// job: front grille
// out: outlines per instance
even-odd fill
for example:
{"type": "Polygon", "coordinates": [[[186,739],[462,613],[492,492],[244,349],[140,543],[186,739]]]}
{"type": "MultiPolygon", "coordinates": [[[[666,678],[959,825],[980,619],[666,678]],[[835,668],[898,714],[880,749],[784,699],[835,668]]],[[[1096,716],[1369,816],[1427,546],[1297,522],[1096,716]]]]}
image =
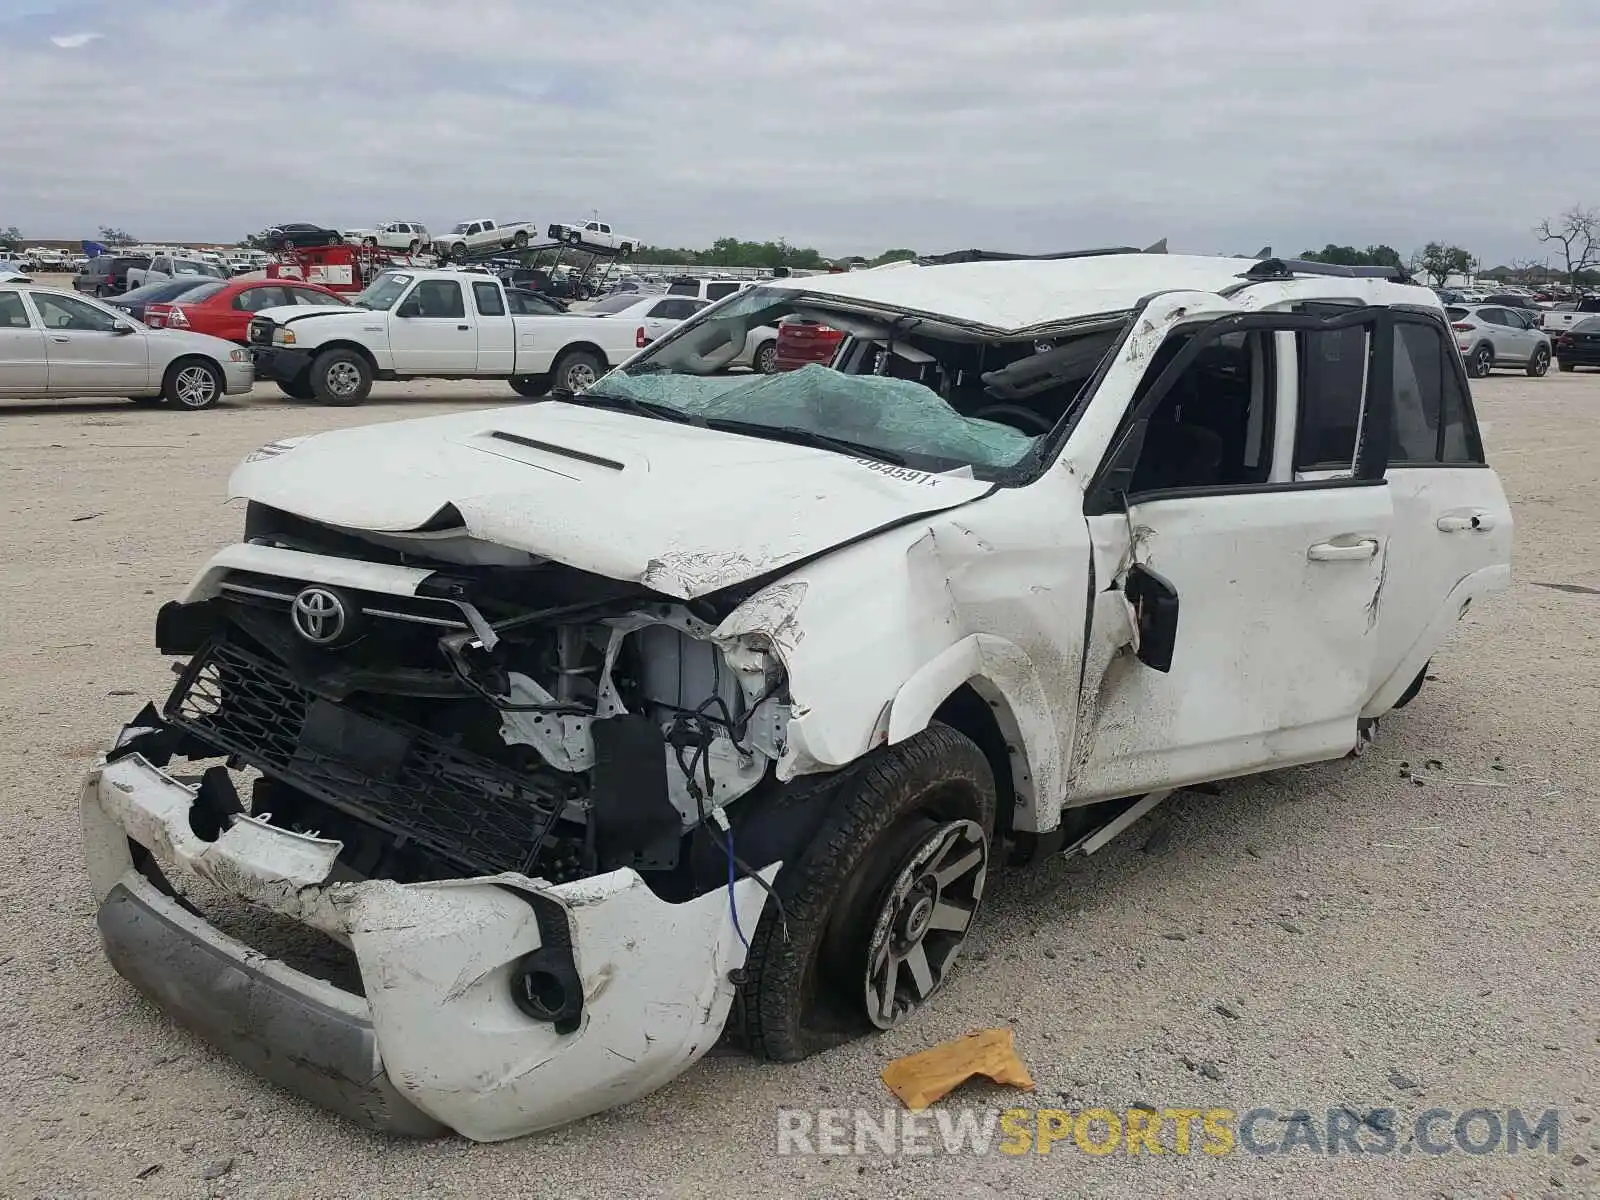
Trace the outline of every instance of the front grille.
{"type": "Polygon", "coordinates": [[[281,667],[231,643],[213,640],[193,658],[166,704],[167,721],[251,766],[369,824],[415,842],[470,873],[531,872],[536,855],[568,798],[561,783],[524,774],[459,748],[425,730],[388,717],[377,717],[318,698],[297,684],[281,667]]]}

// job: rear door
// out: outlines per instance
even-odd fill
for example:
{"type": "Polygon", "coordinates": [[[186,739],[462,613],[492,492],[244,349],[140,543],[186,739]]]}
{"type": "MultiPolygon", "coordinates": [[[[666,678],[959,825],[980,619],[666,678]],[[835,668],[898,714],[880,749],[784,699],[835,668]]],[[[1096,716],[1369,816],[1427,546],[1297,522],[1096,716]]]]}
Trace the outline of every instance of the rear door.
{"type": "Polygon", "coordinates": [[[29,293],[44,329],[49,391],[58,395],[126,395],[150,386],[148,332],[81,298],[36,291],[29,293]]]}
{"type": "MultiPolygon", "coordinates": [[[[1381,463],[1358,432],[1369,421],[1359,372],[1323,379],[1324,356],[1306,361],[1313,385],[1347,391],[1349,444],[1341,449],[1329,435],[1315,450],[1324,468],[1298,479],[1289,461],[1300,390],[1296,336],[1324,325],[1311,314],[1260,314],[1178,329],[1154,352],[1131,342],[1124,355],[1150,356],[1140,385],[1085,498],[1097,581],[1069,801],[1079,803],[1339,756],[1356,743],[1359,710],[1372,690],[1376,639],[1372,610],[1394,521],[1381,463]],[[1138,580],[1154,580],[1175,602],[1167,608],[1139,593],[1138,580]],[[1159,662],[1164,630],[1175,629],[1168,662],[1159,662]],[[1127,652],[1130,643],[1158,661],[1148,663],[1127,652]]],[[[1373,309],[1331,317],[1365,346],[1373,309]]]]}
{"type": "Polygon", "coordinates": [[[1412,683],[1473,598],[1508,582],[1513,516],[1499,480],[1486,461],[1461,361],[1441,323],[1425,316],[1402,314],[1396,328],[1393,362],[1393,410],[1386,476],[1395,511],[1395,528],[1378,603],[1378,677],[1363,714],[1373,717],[1387,711],[1412,683]]]}
{"type": "Polygon", "coordinates": [[[0,394],[11,396],[38,396],[46,393],[48,372],[44,332],[32,315],[18,290],[0,290],[0,394]]]}
{"type": "Polygon", "coordinates": [[[396,308],[390,328],[391,348],[396,370],[403,374],[476,374],[478,367],[478,340],[472,321],[468,318],[462,283],[447,279],[424,279],[417,282],[396,308]]]}
{"type": "Polygon", "coordinates": [[[477,346],[476,369],[479,374],[493,376],[509,376],[514,372],[516,335],[511,316],[508,312],[501,286],[495,281],[479,280],[471,283],[477,332],[477,346]]]}

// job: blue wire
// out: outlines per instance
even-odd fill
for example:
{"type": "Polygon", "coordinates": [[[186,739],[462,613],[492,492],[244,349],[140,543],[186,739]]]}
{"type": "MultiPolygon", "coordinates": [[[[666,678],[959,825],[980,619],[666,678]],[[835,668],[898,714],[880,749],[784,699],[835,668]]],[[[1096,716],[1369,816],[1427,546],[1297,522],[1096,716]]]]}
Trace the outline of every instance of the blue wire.
{"type": "Polygon", "coordinates": [[[731,826],[725,831],[726,841],[725,847],[728,860],[728,891],[730,912],[735,930],[747,952],[750,948],[750,944],[740,925],[735,896],[736,866],[731,826]]]}

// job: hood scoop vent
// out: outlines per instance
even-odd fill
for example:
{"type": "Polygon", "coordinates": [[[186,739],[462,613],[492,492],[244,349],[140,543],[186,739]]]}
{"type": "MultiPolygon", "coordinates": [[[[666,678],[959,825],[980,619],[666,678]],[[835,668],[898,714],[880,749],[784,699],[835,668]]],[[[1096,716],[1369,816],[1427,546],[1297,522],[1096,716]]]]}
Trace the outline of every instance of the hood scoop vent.
{"type": "Polygon", "coordinates": [[[619,472],[625,470],[625,463],[571,448],[509,432],[498,430],[487,433],[488,438],[527,448],[537,450],[619,472]]]}

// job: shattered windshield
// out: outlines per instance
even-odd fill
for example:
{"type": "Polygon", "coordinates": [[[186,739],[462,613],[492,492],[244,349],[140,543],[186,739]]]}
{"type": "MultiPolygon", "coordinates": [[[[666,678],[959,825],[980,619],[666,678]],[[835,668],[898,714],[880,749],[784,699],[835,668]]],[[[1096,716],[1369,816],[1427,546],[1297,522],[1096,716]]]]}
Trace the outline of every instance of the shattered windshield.
{"type": "Polygon", "coordinates": [[[1115,339],[1120,320],[1045,341],[999,338],[955,323],[872,310],[787,288],[747,288],[677,327],[624,367],[610,373],[574,402],[616,406],[643,415],[873,457],[926,470],[970,469],[978,477],[996,477],[1019,465],[1076,402],[1079,393],[1115,339]],[[754,348],[771,340],[788,369],[761,375],[748,370],[754,348]],[[800,321],[778,327],[791,314],[800,321]]]}
{"type": "Polygon", "coordinates": [[[412,279],[411,275],[396,273],[383,273],[365,289],[350,301],[353,305],[377,311],[386,311],[391,308],[404,292],[412,279]]]}

